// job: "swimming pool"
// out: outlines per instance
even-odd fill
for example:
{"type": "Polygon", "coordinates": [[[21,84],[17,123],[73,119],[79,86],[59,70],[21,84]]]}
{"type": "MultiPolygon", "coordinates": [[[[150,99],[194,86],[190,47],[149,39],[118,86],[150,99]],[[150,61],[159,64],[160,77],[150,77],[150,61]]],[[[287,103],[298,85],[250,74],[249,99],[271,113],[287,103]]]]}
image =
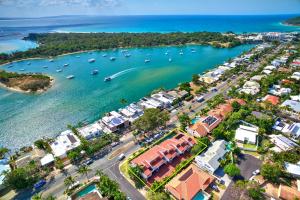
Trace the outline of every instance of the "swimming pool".
{"type": "Polygon", "coordinates": [[[88,186],[83,189],[76,194],[76,197],[82,197],[91,192],[97,189],[95,184],[92,184],[88,186]]]}
{"type": "Polygon", "coordinates": [[[204,193],[200,192],[199,192],[194,196],[193,200],[208,200],[208,198],[204,193]]]}
{"type": "Polygon", "coordinates": [[[196,117],[191,120],[191,124],[195,124],[201,119],[198,117],[196,117]]]}

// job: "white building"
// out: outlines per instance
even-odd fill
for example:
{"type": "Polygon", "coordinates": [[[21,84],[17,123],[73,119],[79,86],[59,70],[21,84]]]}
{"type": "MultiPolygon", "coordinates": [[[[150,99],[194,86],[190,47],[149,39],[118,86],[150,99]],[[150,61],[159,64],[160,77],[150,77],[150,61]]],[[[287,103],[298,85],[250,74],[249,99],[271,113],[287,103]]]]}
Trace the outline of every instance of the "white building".
{"type": "MultiPolygon", "coordinates": [[[[121,129],[121,128],[128,127],[129,125],[129,121],[126,119],[120,114],[115,111],[111,111],[111,112],[106,115],[106,116],[101,119],[102,123],[106,126],[105,127],[108,131],[109,132],[115,132],[121,129]]],[[[106,132],[105,130],[104,132],[106,132]]]]}
{"type": "Polygon", "coordinates": [[[208,148],[208,150],[200,155],[196,156],[195,161],[200,168],[213,174],[219,167],[220,165],[220,160],[222,160],[227,152],[226,149],[226,141],[222,140],[215,140],[217,141],[213,142],[212,146],[208,148]]]}
{"type": "Polygon", "coordinates": [[[289,130],[290,136],[296,139],[299,139],[300,137],[300,123],[294,123],[290,126],[289,130]]]}
{"type": "Polygon", "coordinates": [[[298,164],[294,164],[286,162],[284,164],[285,171],[290,174],[296,178],[300,178],[300,162],[296,163],[298,164]]]}
{"type": "Polygon", "coordinates": [[[161,92],[151,95],[151,98],[158,101],[162,103],[164,108],[168,108],[172,106],[172,104],[175,99],[176,98],[174,98],[169,95],[167,95],[163,92],[161,92]]]}
{"type": "Polygon", "coordinates": [[[122,115],[128,120],[132,123],[134,121],[143,115],[144,112],[143,111],[140,107],[133,103],[129,105],[124,108],[120,109],[119,108],[119,113],[122,115]]]}
{"type": "Polygon", "coordinates": [[[269,65],[265,67],[264,70],[268,70],[272,71],[278,68],[272,65],[269,65]]]}
{"type": "Polygon", "coordinates": [[[272,150],[274,150],[276,152],[286,151],[299,146],[296,143],[286,137],[282,135],[270,135],[269,138],[270,136],[270,140],[274,145],[275,143],[275,147],[272,148],[272,150]]]}
{"type": "Polygon", "coordinates": [[[96,137],[98,137],[103,134],[103,131],[101,126],[98,122],[94,122],[96,123],[90,124],[81,128],[78,128],[78,131],[81,136],[88,140],[92,139],[96,137]]]}
{"type": "Polygon", "coordinates": [[[55,162],[53,161],[55,160],[53,154],[48,154],[46,155],[42,158],[41,158],[40,162],[42,167],[43,166],[47,166],[55,162]]]}
{"type": "Polygon", "coordinates": [[[287,95],[291,93],[291,89],[289,88],[283,88],[279,85],[274,85],[269,89],[268,93],[271,94],[275,95],[276,96],[280,96],[287,95]]]}
{"type": "Polygon", "coordinates": [[[80,140],[72,131],[68,130],[61,133],[50,146],[55,157],[58,157],[63,158],[67,156],[67,152],[78,147],[81,143],[80,140]]]}
{"type": "Polygon", "coordinates": [[[294,72],[291,77],[291,78],[296,80],[300,80],[300,72],[294,72]]]}
{"type": "Polygon", "coordinates": [[[244,143],[256,144],[258,134],[259,130],[259,128],[254,126],[250,126],[240,125],[238,129],[236,130],[235,135],[235,140],[239,142],[244,143]]]}
{"type": "Polygon", "coordinates": [[[246,81],[241,90],[240,89],[240,93],[250,94],[253,95],[257,94],[260,90],[260,84],[254,81],[246,81]]]}

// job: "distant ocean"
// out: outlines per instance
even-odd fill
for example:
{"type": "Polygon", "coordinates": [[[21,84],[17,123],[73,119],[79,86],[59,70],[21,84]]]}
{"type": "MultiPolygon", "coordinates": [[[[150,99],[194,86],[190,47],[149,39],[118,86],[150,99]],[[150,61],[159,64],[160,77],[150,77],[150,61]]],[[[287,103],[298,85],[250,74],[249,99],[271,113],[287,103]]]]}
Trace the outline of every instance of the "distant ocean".
{"type": "Polygon", "coordinates": [[[25,50],[29,48],[35,47],[34,45],[18,41],[29,33],[34,32],[175,32],[179,31],[186,32],[204,31],[223,32],[232,31],[237,33],[250,32],[263,32],[280,31],[285,32],[300,31],[300,27],[288,26],[280,23],[287,19],[296,16],[294,15],[271,15],[249,16],[208,16],[190,15],[188,16],[65,16],[38,18],[30,18],[22,19],[18,18],[12,19],[0,19],[0,52],[11,52],[17,50],[25,50]]]}

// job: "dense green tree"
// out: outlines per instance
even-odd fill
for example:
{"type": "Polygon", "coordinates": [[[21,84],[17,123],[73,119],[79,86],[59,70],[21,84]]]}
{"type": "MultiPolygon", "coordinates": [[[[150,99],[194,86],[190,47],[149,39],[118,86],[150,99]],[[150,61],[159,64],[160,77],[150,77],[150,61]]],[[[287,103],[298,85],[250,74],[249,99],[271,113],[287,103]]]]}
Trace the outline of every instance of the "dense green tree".
{"type": "Polygon", "coordinates": [[[279,179],[282,175],[283,173],[280,166],[279,165],[274,163],[275,164],[265,163],[267,164],[263,164],[260,171],[261,171],[261,175],[267,180],[273,183],[279,183],[279,179]]]}
{"type": "Polygon", "coordinates": [[[192,81],[195,85],[199,85],[200,83],[199,79],[199,75],[197,74],[193,74],[192,77],[192,81]]]}
{"type": "Polygon", "coordinates": [[[232,177],[240,175],[240,170],[235,164],[231,163],[227,165],[226,165],[224,169],[224,172],[230,176],[232,177]]]}
{"type": "Polygon", "coordinates": [[[22,189],[27,188],[33,185],[38,179],[38,174],[34,174],[31,170],[31,168],[18,168],[11,171],[5,173],[4,182],[5,185],[14,189],[22,189]]]}
{"type": "Polygon", "coordinates": [[[208,137],[204,136],[206,137],[203,137],[197,138],[197,144],[195,144],[192,148],[191,153],[195,155],[202,152],[200,152],[200,151],[209,146],[211,143],[208,137]]]}
{"type": "Polygon", "coordinates": [[[191,121],[191,120],[188,114],[184,113],[183,113],[179,115],[178,114],[178,118],[181,125],[181,129],[183,130],[187,129],[185,128],[190,125],[191,121]]]}
{"type": "Polygon", "coordinates": [[[144,187],[144,183],[140,180],[143,180],[143,176],[142,178],[141,174],[143,171],[142,167],[137,165],[138,166],[129,166],[128,173],[131,179],[134,181],[136,188],[140,188],[144,187]]]}
{"type": "Polygon", "coordinates": [[[0,159],[3,159],[6,153],[7,154],[9,151],[9,149],[4,147],[0,147],[0,159]]]}
{"type": "Polygon", "coordinates": [[[161,126],[165,126],[167,121],[169,120],[169,114],[165,111],[161,111],[158,109],[154,108],[144,109],[144,115],[142,116],[133,123],[134,127],[138,130],[141,131],[152,131],[161,126]]]}
{"type": "Polygon", "coordinates": [[[192,90],[189,82],[183,82],[185,83],[180,83],[179,85],[179,89],[182,90],[184,90],[190,93],[191,91],[192,90]]]}
{"type": "Polygon", "coordinates": [[[82,174],[86,176],[86,178],[88,178],[88,174],[91,170],[88,166],[84,165],[83,165],[79,167],[77,171],[79,174],[82,174]]]}
{"type": "Polygon", "coordinates": [[[75,180],[73,176],[69,176],[64,179],[64,184],[68,187],[75,183],[75,180]]]}
{"type": "Polygon", "coordinates": [[[120,191],[118,183],[109,179],[109,177],[100,172],[100,174],[98,173],[100,176],[100,180],[97,186],[103,195],[104,196],[110,198],[108,199],[119,200],[125,200],[126,198],[125,194],[120,191]]]}

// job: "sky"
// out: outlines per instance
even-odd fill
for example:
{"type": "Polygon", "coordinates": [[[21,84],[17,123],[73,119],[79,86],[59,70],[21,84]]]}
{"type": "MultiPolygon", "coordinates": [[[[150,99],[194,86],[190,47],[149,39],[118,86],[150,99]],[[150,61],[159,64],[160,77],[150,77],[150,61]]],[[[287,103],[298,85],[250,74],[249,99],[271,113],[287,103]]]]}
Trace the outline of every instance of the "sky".
{"type": "Polygon", "coordinates": [[[187,15],[191,14],[204,15],[244,15],[273,14],[300,14],[300,0],[0,0],[0,17],[40,17],[47,16],[70,15],[187,15]]]}

